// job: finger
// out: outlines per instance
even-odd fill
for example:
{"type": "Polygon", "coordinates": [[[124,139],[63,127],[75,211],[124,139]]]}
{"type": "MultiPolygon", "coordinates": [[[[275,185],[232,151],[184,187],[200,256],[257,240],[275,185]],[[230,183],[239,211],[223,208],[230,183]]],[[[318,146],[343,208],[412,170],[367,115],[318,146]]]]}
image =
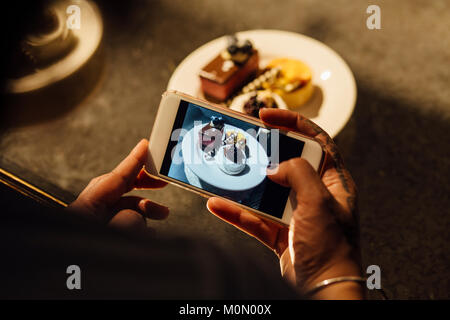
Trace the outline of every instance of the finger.
{"type": "Polygon", "coordinates": [[[296,193],[298,203],[302,203],[307,207],[314,206],[321,204],[324,199],[330,198],[330,194],[321,180],[318,174],[308,162],[302,158],[293,158],[283,162],[276,169],[268,169],[267,172],[268,178],[277,183],[283,186],[292,188],[296,193]]]}
{"type": "Polygon", "coordinates": [[[345,168],[341,167],[333,166],[325,171],[322,177],[322,180],[327,188],[331,192],[338,203],[349,212],[353,211],[356,206],[356,187],[354,182],[349,172],[345,168]]]}
{"type": "Polygon", "coordinates": [[[138,175],[134,184],[134,188],[139,189],[158,189],[166,186],[167,184],[168,183],[160,179],[157,179],[148,175],[144,169],[141,169],[141,170],[138,175]]]}
{"type": "Polygon", "coordinates": [[[89,188],[89,200],[95,203],[99,203],[107,205],[112,205],[125,193],[131,190],[138,174],[144,165],[146,161],[148,142],[145,138],[139,142],[125,159],[114,169],[110,173],[103,176],[96,184],[89,188]]]}
{"type": "Polygon", "coordinates": [[[263,219],[235,205],[230,202],[216,197],[211,197],[206,204],[209,211],[221,219],[229,223],[244,232],[256,238],[273,250],[275,250],[280,255],[286,247],[279,246],[278,240],[282,237],[281,233],[285,233],[287,236],[287,229],[272,222],[263,219]]]}
{"type": "MultiPolygon", "coordinates": [[[[268,170],[268,178],[277,183],[286,187],[290,187],[296,192],[297,207],[301,207],[304,215],[310,214],[314,215],[325,208],[328,210],[331,206],[336,214],[336,218],[341,222],[347,225],[353,223],[353,218],[348,212],[341,209],[348,198],[348,194],[341,191],[342,186],[337,180],[333,185],[327,186],[321,179],[309,162],[301,158],[294,158],[283,162],[274,170],[268,170]]],[[[338,177],[334,173],[329,176],[338,177]]]]}
{"type": "Polygon", "coordinates": [[[287,110],[267,108],[261,108],[259,114],[260,118],[263,122],[269,126],[287,130],[299,132],[306,135],[313,137],[324,131],[318,126],[311,121],[304,117],[299,114],[299,113],[287,110]]]}
{"type": "Polygon", "coordinates": [[[284,130],[293,131],[315,138],[330,155],[333,160],[337,163],[342,163],[342,160],[334,142],[326,132],[316,124],[310,120],[300,115],[299,113],[287,110],[265,108],[261,108],[259,114],[261,119],[266,125],[284,130]]]}
{"type": "Polygon", "coordinates": [[[169,208],[167,207],[152,201],[151,200],[136,196],[122,196],[114,207],[114,211],[117,212],[122,210],[129,209],[136,211],[145,217],[150,219],[161,220],[166,219],[169,214],[169,208]]]}
{"type": "Polygon", "coordinates": [[[129,191],[134,184],[139,173],[142,169],[145,164],[147,158],[148,146],[148,142],[146,139],[142,139],[129,154],[116,168],[112,170],[112,174],[109,180],[117,180],[120,186],[122,191],[129,191]]]}
{"type": "Polygon", "coordinates": [[[325,163],[325,169],[323,177],[323,181],[325,185],[336,198],[337,201],[346,208],[350,209],[355,205],[351,203],[354,202],[356,190],[352,177],[344,165],[343,160],[337,146],[328,134],[317,125],[308,119],[295,112],[287,110],[273,109],[264,108],[260,110],[260,116],[263,121],[270,126],[287,130],[297,131],[315,138],[322,146],[329,155],[327,163],[325,163]],[[350,197],[354,201],[349,201],[350,197]]]}
{"type": "Polygon", "coordinates": [[[139,204],[139,207],[142,212],[144,212],[146,217],[151,219],[158,220],[163,220],[167,218],[170,212],[168,207],[164,206],[153,201],[151,201],[147,199],[143,199],[139,204]]]}
{"type": "Polygon", "coordinates": [[[117,213],[111,220],[108,224],[111,227],[123,230],[132,231],[142,231],[146,229],[146,222],[143,216],[137,212],[129,209],[125,209],[117,213]]]}

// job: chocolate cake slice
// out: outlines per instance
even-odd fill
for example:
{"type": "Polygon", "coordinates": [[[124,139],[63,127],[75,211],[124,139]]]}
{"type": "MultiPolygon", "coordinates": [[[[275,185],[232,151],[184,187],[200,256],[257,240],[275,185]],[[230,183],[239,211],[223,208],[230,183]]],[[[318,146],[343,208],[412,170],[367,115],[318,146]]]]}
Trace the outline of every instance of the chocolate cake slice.
{"type": "Polygon", "coordinates": [[[202,91],[207,99],[218,102],[222,102],[228,99],[229,97],[257,74],[259,65],[259,58],[258,51],[254,49],[250,41],[246,40],[241,46],[236,37],[231,37],[227,48],[219,54],[202,69],[199,74],[200,78],[202,91]]]}

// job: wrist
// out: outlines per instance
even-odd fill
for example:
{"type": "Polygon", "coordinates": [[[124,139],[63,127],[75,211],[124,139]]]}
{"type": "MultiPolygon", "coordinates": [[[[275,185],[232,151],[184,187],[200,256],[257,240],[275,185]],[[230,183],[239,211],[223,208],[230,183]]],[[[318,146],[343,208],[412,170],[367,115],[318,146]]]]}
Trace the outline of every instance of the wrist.
{"type": "Polygon", "coordinates": [[[345,281],[331,284],[327,286],[320,288],[308,297],[311,299],[318,300],[359,300],[364,298],[364,283],[355,281],[345,281]]]}
{"type": "MultiPolygon", "coordinates": [[[[346,259],[335,263],[328,267],[323,269],[322,271],[309,279],[303,290],[306,293],[310,291],[318,284],[323,281],[341,277],[361,277],[361,272],[360,265],[355,261],[351,259],[346,259]]],[[[323,287],[313,293],[309,298],[316,299],[364,299],[364,283],[353,281],[345,281],[343,282],[333,283],[323,287]]]]}

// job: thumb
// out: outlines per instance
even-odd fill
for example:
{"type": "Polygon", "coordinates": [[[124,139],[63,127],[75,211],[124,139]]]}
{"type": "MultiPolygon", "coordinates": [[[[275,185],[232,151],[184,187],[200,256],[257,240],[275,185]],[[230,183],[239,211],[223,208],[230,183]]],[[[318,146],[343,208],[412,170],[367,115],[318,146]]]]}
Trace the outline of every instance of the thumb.
{"type": "Polygon", "coordinates": [[[291,187],[296,193],[297,204],[303,203],[308,206],[316,206],[322,204],[324,200],[328,200],[331,196],[328,190],[325,186],[317,173],[307,160],[300,158],[295,158],[282,162],[277,168],[273,169],[267,170],[268,177],[274,182],[286,187],[291,187]]]}

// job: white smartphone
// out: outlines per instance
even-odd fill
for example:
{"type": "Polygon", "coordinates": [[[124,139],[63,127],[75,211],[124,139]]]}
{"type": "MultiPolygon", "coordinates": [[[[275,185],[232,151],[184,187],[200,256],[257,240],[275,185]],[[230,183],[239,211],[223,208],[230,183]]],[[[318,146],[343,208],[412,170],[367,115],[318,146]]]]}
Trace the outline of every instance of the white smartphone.
{"type": "Polygon", "coordinates": [[[288,225],[295,205],[295,196],[290,189],[275,183],[268,178],[266,173],[267,167],[275,167],[283,161],[296,157],[303,157],[320,173],[325,153],[317,141],[293,132],[287,132],[267,127],[258,119],[175,91],[168,91],[163,94],[149,141],[149,150],[148,159],[145,169],[148,174],[198,193],[206,197],[215,196],[227,199],[253,213],[281,224],[288,225]]]}

